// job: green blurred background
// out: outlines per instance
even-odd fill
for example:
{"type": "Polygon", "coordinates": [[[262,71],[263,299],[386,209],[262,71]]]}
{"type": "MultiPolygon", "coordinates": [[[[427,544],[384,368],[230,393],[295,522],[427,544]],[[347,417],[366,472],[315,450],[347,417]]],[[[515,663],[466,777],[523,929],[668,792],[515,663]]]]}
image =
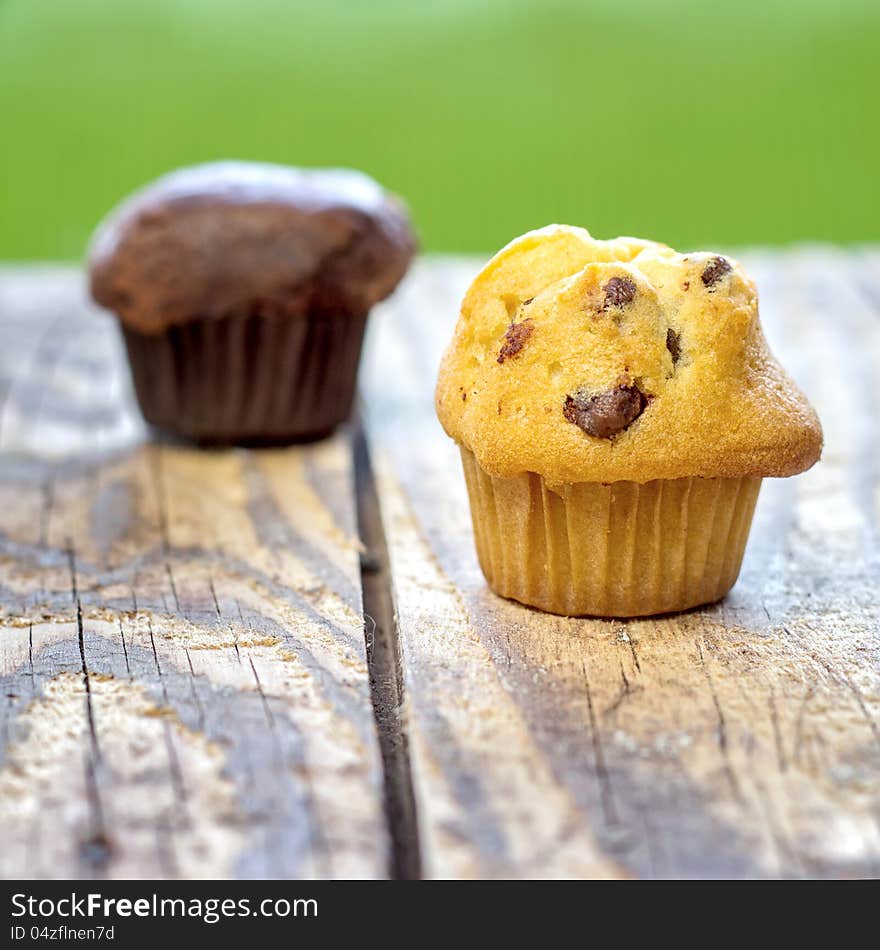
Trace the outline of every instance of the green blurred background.
{"type": "Polygon", "coordinates": [[[289,0],[0,0],[0,259],[79,258],[96,220],[125,193],[169,168],[208,159],[239,157],[306,165],[346,165],[363,168],[408,199],[427,250],[491,251],[521,231],[553,221],[583,224],[600,237],[634,232],[684,247],[787,242],[810,239],[857,242],[880,239],[877,177],[880,166],[880,1],[870,0],[748,0],[741,2],[618,0],[445,0],[433,3],[399,0],[296,2],[289,0]]]}

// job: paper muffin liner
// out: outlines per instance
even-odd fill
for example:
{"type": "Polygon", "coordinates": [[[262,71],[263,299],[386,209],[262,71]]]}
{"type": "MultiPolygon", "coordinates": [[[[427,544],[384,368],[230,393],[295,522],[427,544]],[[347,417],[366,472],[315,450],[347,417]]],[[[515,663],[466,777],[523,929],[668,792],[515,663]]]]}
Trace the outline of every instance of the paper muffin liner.
{"type": "Polygon", "coordinates": [[[153,425],[203,443],[270,444],[315,439],[327,435],[350,414],[354,392],[367,315],[285,317],[268,315],[246,315],[215,319],[197,319],[152,335],[122,327],[136,392],[144,418],[153,425]]]}
{"type": "Polygon", "coordinates": [[[678,611],[720,599],[731,589],[738,575],[761,482],[761,478],[687,478],[647,482],[582,483],[551,490],[540,476],[528,472],[509,479],[487,475],[469,450],[462,448],[461,453],[469,495],[478,558],[490,587],[500,595],[556,614],[628,617],[678,611]]]}

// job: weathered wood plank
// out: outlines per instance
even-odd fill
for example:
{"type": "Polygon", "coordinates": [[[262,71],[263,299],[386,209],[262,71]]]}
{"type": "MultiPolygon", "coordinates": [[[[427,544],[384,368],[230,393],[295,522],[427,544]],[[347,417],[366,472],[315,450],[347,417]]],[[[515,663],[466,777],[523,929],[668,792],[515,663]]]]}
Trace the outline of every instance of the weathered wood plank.
{"type": "MultiPolygon", "coordinates": [[[[402,682],[404,715],[379,711],[384,725],[409,731],[384,737],[405,798],[411,763],[424,872],[434,876],[832,876],[880,874],[880,649],[878,645],[880,276],[876,251],[819,249],[753,257],[769,339],[817,404],[828,435],[824,462],[800,479],[765,483],[742,578],[723,605],[674,617],[624,622],[555,619],[498,599],[487,590],[476,565],[459,458],[435,422],[430,400],[436,366],[474,264],[452,260],[421,263],[374,327],[366,373],[366,395],[397,607],[402,682]]],[[[112,325],[83,306],[77,273],[40,268],[5,273],[0,280],[0,813],[0,875],[184,876],[382,875],[388,870],[389,835],[382,817],[381,772],[368,690],[348,433],[309,449],[206,453],[143,439],[112,325]]],[[[397,871],[412,873],[420,845],[403,834],[408,817],[393,813],[397,871]]]]}
{"type": "Polygon", "coordinates": [[[426,873],[438,876],[548,876],[623,873],[645,876],[876,876],[880,871],[880,551],[878,544],[880,348],[879,274],[859,265],[865,256],[819,248],[781,254],[747,254],[762,292],[762,314],[772,344],[815,402],[825,425],[827,444],[822,464],[798,479],[765,482],[741,580],[720,605],[671,617],[623,622],[550,617],[496,597],[487,590],[476,562],[459,460],[434,419],[431,394],[440,353],[451,334],[458,301],[476,265],[449,260],[421,266],[372,334],[366,389],[397,601],[412,758],[426,873]]]}
{"type": "Polygon", "coordinates": [[[0,708],[0,875],[50,877],[380,877],[388,874],[389,840],[382,809],[382,777],[366,668],[350,448],[345,434],[315,446],[260,452],[207,452],[146,440],[130,398],[124,362],[112,322],[84,305],[76,271],[33,269],[0,276],[0,662],[3,704],[0,708]]]}

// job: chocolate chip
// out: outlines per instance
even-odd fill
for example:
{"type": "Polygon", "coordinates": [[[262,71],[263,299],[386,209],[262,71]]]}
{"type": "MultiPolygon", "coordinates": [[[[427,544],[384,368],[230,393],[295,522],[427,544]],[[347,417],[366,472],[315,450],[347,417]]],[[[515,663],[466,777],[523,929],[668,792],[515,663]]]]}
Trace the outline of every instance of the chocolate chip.
{"type": "Polygon", "coordinates": [[[631,303],[634,299],[637,290],[635,282],[627,277],[614,276],[604,286],[605,294],[602,310],[606,310],[610,307],[622,307],[631,303]]]}
{"type": "Polygon", "coordinates": [[[629,426],[644,410],[648,401],[645,396],[636,386],[620,386],[608,391],[593,395],[580,392],[566,396],[563,413],[566,420],[578,426],[587,434],[600,438],[609,438],[629,426]]]}
{"type": "Polygon", "coordinates": [[[671,355],[673,364],[677,363],[680,357],[681,352],[680,341],[680,336],[673,328],[668,328],[666,336],[666,347],[671,355]]]}
{"type": "Polygon", "coordinates": [[[732,270],[732,265],[725,257],[717,256],[711,259],[706,265],[702,272],[701,277],[702,282],[707,288],[711,288],[726,274],[732,270]]]}
{"type": "Polygon", "coordinates": [[[531,320],[525,320],[519,323],[511,323],[505,334],[504,340],[497,358],[498,364],[503,364],[507,358],[515,357],[523,348],[533,332],[533,324],[531,320]]]}

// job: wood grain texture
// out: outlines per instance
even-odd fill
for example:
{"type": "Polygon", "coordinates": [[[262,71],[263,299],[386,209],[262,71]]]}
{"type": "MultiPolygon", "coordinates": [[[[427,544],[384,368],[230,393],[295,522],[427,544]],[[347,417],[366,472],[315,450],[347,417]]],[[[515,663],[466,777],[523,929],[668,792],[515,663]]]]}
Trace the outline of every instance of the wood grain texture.
{"type": "Polygon", "coordinates": [[[125,360],[112,322],[86,306],[76,270],[21,267],[0,272],[0,841],[0,876],[91,877],[384,876],[390,873],[461,877],[877,876],[880,860],[880,251],[819,248],[744,256],[761,289],[763,319],[771,344],[817,406],[827,434],[823,462],[799,478],[765,482],[740,581],[723,603],[677,616],[629,622],[554,618],[495,597],[477,567],[459,455],[433,418],[432,393],[437,364],[476,262],[453,259],[422,261],[372,322],[364,375],[368,444],[347,429],[325,443],[287,450],[202,452],[147,437],[131,404],[125,360]],[[366,450],[373,457],[375,498],[355,487],[354,466],[366,450]],[[358,518],[379,499],[384,529],[358,540],[358,518]],[[377,615],[365,620],[372,657],[388,665],[368,671],[361,578],[377,615]]]}
{"type": "Polygon", "coordinates": [[[344,435],[317,445],[286,450],[204,452],[146,439],[132,400],[114,323],[84,305],[80,278],[73,270],[12,270],[0,278],[0,674],[3,684],[0,712],[0,875],[50,877],[381,877],[387,874],[389,843],[382,807],[382,773],[372,716],[364,646],[350,451],[344,435]]]}
{"type": "Polygon", "coordinates": [[[457,452],[433,419],[432,390],[440,353],[450,338],[459,300],[475,269],[471,262],[435,260],[416,271],[373,330],[367,366],[366,394],[396,595],[412,760],[426,874],[437,876],[581,876],[586,875],[782,877],[876,876],[880,871],[880,553],[877,540],[880,509],[880,276],[876,251],[843,252],[821,246],[784,253],[743,255],[761,290],[762,316],[771,344],[814,402],[826,428],[823,462],[800,478],[765,481],[740,581],[726,600],[714,606],[656,620],[610,621],[551,617],[496,597],[487,589],[475,559],[466,495],[457,452]]]}

